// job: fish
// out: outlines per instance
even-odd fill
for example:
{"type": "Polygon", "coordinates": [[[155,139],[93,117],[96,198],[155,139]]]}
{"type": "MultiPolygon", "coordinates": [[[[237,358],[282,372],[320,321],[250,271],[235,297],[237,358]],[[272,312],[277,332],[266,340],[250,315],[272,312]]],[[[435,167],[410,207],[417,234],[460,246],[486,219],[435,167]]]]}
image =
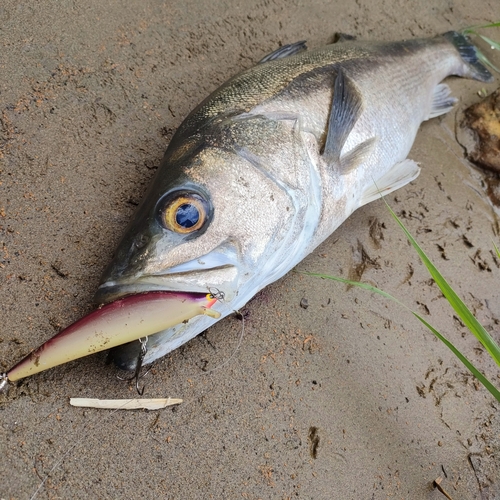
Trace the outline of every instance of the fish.
{"type": "MultiPolygon", "coordinates": [[[[421,123],[451,111],[456,101],[444,79],[452,75],[490,82],[494,78],[482,62],[472,41],[460,32],[449,32],[435,37],[394,42],[361,41],[345,35],[336,43],[310,50],[303,41],[278,48],[253,67],[234,76],[204,100],[185,119],[172,138],[159,167],[104,274],[95,296],[96,304],[108,305],[127,297],[153,293],[202,294],[218,299],[211,305],[212,314],[197,314],[188,320],[148,334],[143,364],[148,364],[174,350],[225,317],[244,306],[257,292],[286,274],[338,228],[356,209],[408,184],[419,176],[420,166],[408,156],[421,123]]],[[[141,342],[125,340],[110,350],[110,357],[120,369],[135,370],[141,357],[141,342]]]]}

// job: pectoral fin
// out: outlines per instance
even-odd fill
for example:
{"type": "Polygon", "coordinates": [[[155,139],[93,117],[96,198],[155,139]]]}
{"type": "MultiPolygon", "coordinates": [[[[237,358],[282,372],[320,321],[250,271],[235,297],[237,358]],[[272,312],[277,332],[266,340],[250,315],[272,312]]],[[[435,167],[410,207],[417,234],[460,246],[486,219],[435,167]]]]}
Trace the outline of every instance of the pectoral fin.
{"type": "Polygon", "coordinates": [[[416,162],[410,159],[406,159],[394,165],[385,175],[378,179],[374,179],[373,184],[364,192],[360,201],[360,206],[362,206],[378,199],[382,196],[385,196],[414,180],[420,174],[420,168],[416,162]]]}
{"type": "MultiPolygon", "coordinates": [[[[344,75],[343,70],[339,68],[334,86],[333,100],[328,123],[328,129],[325,144],[323,151],[323,156],[329,164],[341,165],[341,152],[344,145],[355,124],[361,115],[363,106],[362,97],[360,93],[351,79],[344,75]]],[[[351,168],[351,162],[345,162],[345,166],[351,168]]],[[[353,153],[354,156],[359,153],[353,153]]]]}
{"type": "Polygon", "coordinates": [[[374,148],[377,138],[373,137],[359,144],[351,150],[341,156],[339,160],[340,170],[342,174],[346,174],[350,172],[360,165],[370,154],[374,148]]]}

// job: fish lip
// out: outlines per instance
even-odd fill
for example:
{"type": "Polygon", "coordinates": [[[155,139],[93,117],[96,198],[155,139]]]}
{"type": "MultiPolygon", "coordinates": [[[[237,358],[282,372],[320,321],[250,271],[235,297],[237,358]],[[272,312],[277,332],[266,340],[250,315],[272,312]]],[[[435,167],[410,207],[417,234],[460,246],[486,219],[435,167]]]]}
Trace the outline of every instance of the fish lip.
{"type": "Polygon", "coordinates": [[[207,294],[207,290],[187,290],[159,288],[151,288],[133,287],[133,285],[117,286],[111,285],[103,288],[102,293],[99,287],[94,297],[94,303],[100,307],[128,297],[150,294],[160,294],[163,292],[171,293],[173,295],[178,294],[182,296],[191,296],[191,298],[199,298],[202,296],[207,294]],[[98,298],[102,295],[102,298],[98,298]]]}
{"type": "MultiPolygon", "coordinates": [[[[177,283],[171,279],[176,276],[189,275],[189,273],[175,273],[165,272],[165,273],[133,278],[113,280],[108,280],[100,284],[94,296],[94,303],[100,306],[104,305],[127,296],[152,292],[167,292],[189,294],[205,294],[209,293],[219,297],[224,297],[224,290],[221,290],[220,286],[212,286],[208,283],[202,286],[191,284],[187,287],[183,282],[177,283]]],[[[224,265],[208,269],[202,271],[215,271],[235,266],[224,265]]]]}
{"type": "Polygon", "coordinates": [[[166,291],[186,293],[210,293],[214,292],[218,295],[224,296],[223,288],[234,291],[235,283],[239,282],[238,276],[242,271],[242,265],[238,258],[239,253],[234,242],[227,240],[208,253],[163,269],[161,262],[152,261],[149,266],[144,267],[141,271],[134,273],[125,271],[124,276],[119,272],[105,274],[94,296],[94,302],[98,304],[105,304],[131,294],[144,293],[151,291],[166,291]],[[213,273],[223,272],[224,280],[213,278],[213,273]],[[211,283],[211,279],[215,279],[219,284],[211,283]],[[206,280],[200,275],[207,273],[206,280]]]}
{"type": "Polygon", "coordinates": [[[94,303],[101,306],[125,297],[133,295],[138,295],[147,293],[162,292],[177,292],[185,294],[191,294],[209,293],[208,289],[200,287],[196,289],[194,287],[186,289],[162,286],[157,284],[151,283],[131,282],[129,283],[117,281],[108,281],[101,284],[98,288],[94,296],[94,303]]]}

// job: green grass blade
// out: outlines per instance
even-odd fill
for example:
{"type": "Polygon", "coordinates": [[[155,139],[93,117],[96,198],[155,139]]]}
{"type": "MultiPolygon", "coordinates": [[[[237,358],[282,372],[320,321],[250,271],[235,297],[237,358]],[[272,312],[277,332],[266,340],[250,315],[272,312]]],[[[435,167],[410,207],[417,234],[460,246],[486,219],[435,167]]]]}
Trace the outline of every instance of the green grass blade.
{"type": "Polygon", "coordinates": [[[494,246],[497,257],[500,258],[500,251],[499,249],[493,241],[493,246],[494,246]]]}
{"type": "Polygon", "coordinates": [[[359,288],[374,292],[397,303],[403,307],[407,307],[402,303],[394,297],[388,293],[378,288],[373,286],[366,283],[358,282],[338,277],[317,273],[301,272],[301,274],[312,276],[339,282],[355,286],[359,288]]]}
{"type": "Polygon", "coordinates": [[[500,22],[495,22],[497,23],[489,23],[491,24],[473,26],[466,28],[461,31],[461,33],[466,35],[469,34],[477,34],[476,31],[480,29],[485,29],[497,27],[500,27],[500,22]]]}
{"type": "Polygon", "coordinates": [[[339,282],[355,286],[362,289],[376,293],[397,303],[409,311],[418,319],[440,340],[455,354],[469,370],[484,386],[500,403],[500,392],[454,345],[454,344],[440,333],[422,317],[417,313],[409,308],[397,299],[388,293],[376,287],[365,283],[353,281],[338,277],[317,273],[302,272],[301,274],[312,276],[339,282]]]}
{"type": "Polygon", "coordinates": [[[399,225],[418,254],[420,258],[450,304],[457,313],[461,319],[494,359],[496,363],[500,366],[500,348],[495,341],[478,321],[430,260],[404,225],[390,207],[384,200],[391,214],[399,225]]]}
{"type": "Polygon", "coordinates": [[[492,49],[495,49],[500,50],[500,44],[487,37],[483,35],[479,35],[485,42],[489,44],[492,49]]]}
{"type": "Polygon", "coordinates": [[[438,339],[442,341],[469,370],[500,403],[500,391],[477,369],[457,348],[422,317],[417,313],[412,311],[415,317],[417,317],[438,339]]]}
{"type": "Polygon", "coordinates": [[[484,65],[488,66],[492,69],[498,73],[500,73],[500,69],[495,66],[476,46],[476,53],[478,58],[484,65]]]}

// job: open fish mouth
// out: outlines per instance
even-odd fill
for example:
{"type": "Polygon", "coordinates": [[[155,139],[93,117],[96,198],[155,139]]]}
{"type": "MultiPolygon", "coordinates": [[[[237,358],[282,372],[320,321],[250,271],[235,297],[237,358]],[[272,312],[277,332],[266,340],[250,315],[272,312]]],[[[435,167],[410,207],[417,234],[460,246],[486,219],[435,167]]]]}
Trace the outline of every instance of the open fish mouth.
{"type": "Polygon", "coordinates": [[[238,269],[234,264],[224,264],[208,267],[200,265],[196,267],[191,264],[188,266],[183,264],[157,274],[139,277],[123,278],[115,280],[109,279],[99,286],[94,297],[94,302],[99,305],[106,304],[132,294],[140,294],[154,291],[159,292],[199,293],[212,294],[222,299],[231,300],[237,293],[237,282],[239,275],[238,269]]]}
{"type": "Polygon", "coordinates": [[[173,282],[166,284],[162,277],[153,277],[146,280],[128,282],[104,282],[98,289],[94,297],[94,303],[100,306],[105,305],[126,297],[134,295],[158,292],[165,292],[196,295],[211,294],[220,299],[224,299],[226,295],[223,288],[215,285],[211,286],[202,286],[194,285],[186,286],[186,284],[173,282]]]}
{"type": "MultiPolygon", "coordinates": [[[[239,282],[240,270],[236,265],[224,264],[208,269],[204,266],[199,268],[180,266],[155,275],[105,280],[98,289],[94,299],[96,303],[101,304],[116,300],[125,295],[152,292],[208,295],[216,300],[209,314],[199,315],[191,321],[170,326],[148,337],[143,358],[144,364],[148,364],[158,358],[158,353],[167,354],[213,324],[216,312],[221,317],[226,316],[239,306],[241,299],[245,294],[244,283],[239,282]],[[174,269],[183,272],[172,273],[174,269]]],[[[142,344],[134,341],[124,343],[111,349],[108,355],[108,361],[124,371],[137,370],[142,344]]]]}

